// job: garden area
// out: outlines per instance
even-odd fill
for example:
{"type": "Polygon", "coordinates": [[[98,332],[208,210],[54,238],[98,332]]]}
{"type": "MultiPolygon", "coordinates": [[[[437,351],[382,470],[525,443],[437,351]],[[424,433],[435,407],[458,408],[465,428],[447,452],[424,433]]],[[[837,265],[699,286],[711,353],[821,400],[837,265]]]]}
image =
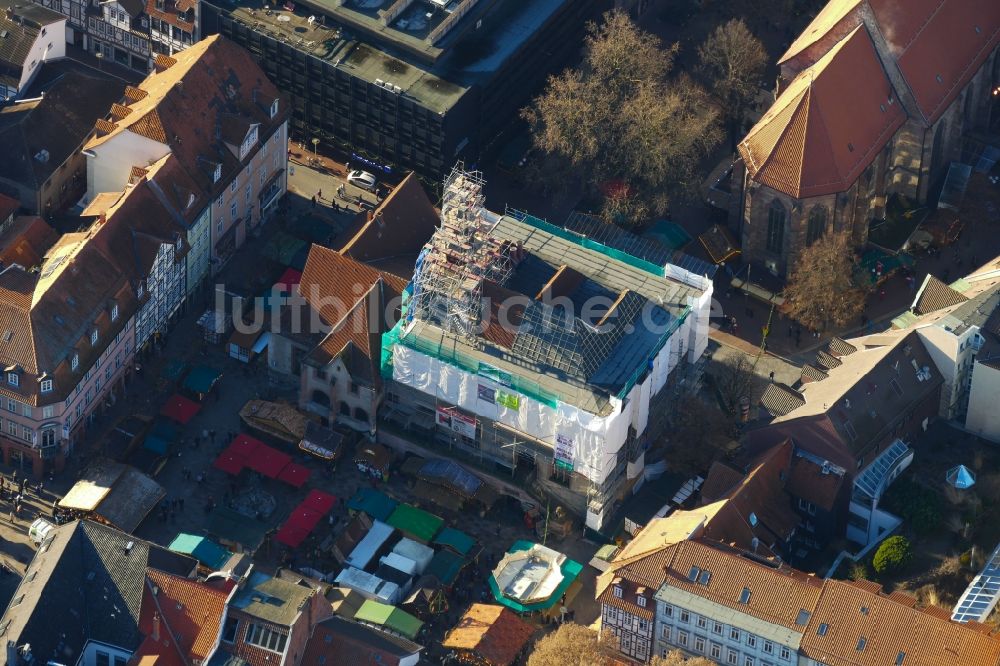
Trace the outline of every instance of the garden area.
{"type": "MultiPolygon", "coordinates": [[[[951,609],[1000,541],[1000,449],[940,422],[932,425],[920,440],[914,443],[915,456],[912,464],[884,495],[880,506],[904,520],[900,530],[859,562],[843,566],[837,574],[854,579],[863,578],[879,582],[889,590],[902,590],[914,595],[923,606],[932,604],[951,609]],[[971,476],[962,475],[966,483],[974,478],[974,484],[967,488],[956,487],[954,473],[948,474],[963,464],[971,476]]],[[[1000,626],[1000,618],[995,610],[987,621],[1000,626]]]]}

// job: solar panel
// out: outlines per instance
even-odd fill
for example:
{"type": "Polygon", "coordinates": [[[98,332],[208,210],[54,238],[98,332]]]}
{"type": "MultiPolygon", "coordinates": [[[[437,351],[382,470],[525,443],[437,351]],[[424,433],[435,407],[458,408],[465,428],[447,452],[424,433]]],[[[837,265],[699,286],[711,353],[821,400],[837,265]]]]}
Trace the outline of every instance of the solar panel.
{"type": "Polygon", "coordinates": [[[957,603],[952,614],[952,620],[959,622],[977,621],[982,623],[987,618],[1000,599],[1000,545],[998,545],[980,574],[974,578],[957,603]]]}

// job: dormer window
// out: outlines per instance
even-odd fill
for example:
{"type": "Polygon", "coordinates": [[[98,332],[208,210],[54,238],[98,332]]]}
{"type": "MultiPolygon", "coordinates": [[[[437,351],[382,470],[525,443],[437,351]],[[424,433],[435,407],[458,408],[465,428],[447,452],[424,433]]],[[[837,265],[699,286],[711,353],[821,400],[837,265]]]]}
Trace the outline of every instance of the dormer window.
{"type": "Polygon", "coordinates": [[[137,288],[137,298],[142,299],[145,293],[145,286],[144,281],[139,281],[137,288]]]}
{"type": "Polygon", "coordinates": [[[279,107],[279,100],[275,99],[272,103],[270,109],[270,118],[275,118],[278,113],[279,107]]]}
{"type": "Polygon", "coordinates": [[[7,380],[9,385],[16,387],[19,385],[19,375],[15,372],[7,372],[7,380]]]}
{"type": "Polygon", "coordinates": [[[96,345],[98,340],[98,331],[96,328],[91,331],[90,340],[90,341],[92,345],[96,345]]]}
{"type": "Polygon", "coordinates": [[[258,137],[258,125],[252,125],[249,130],[240,148],[240,160],[243,160],[249,153],[252,148],[256,145],[258,137]]]}
{"type": "Polygon", "coordinates": [[[222,171],[222,164],[217,164],[214,169],[213,174],[213,183],[217,183],[221,179],[222,171]]]}
{"type": "Polygon", "coordinates": [[[645,597],[641,595],[637,595],[636,600],[637,605],[640,607],[645,608],[646,606],[646,599],[645,597]]]}
{"type": "Polygon", "coordinates": [[[623,591],[621,587],[616,585],[613,589],[615,597],[621,599],[623,596],[623,591]]]}
{"type": "Polygon", "coordinates": [[[112,321],[116,321],[119,315],[119,308],[118,304],[113,304],[111,308],[110,317],[112,321]]]}
{"type": "Polygon", "coordinates": [[[42,393],[50,393],[53,389],[53,380],[49,379],[41,381],[40,385],[40,389],[42,393]]]}
{"type": "Polygon", "coordinates": [[[78,354],[74,354],[71,360],[71,369],[75,371],[76,370],[78,369],[79,365],[79,356],[78,354]]]}

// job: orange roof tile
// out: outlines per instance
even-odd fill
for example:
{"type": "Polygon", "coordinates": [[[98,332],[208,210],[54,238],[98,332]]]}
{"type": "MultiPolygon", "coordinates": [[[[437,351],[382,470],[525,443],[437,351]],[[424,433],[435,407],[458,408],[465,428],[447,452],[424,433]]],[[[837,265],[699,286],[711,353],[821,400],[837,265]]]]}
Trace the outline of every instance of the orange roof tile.
{"type": "Polygon", "coordinates": [[[513,612],[502,606],[476,603],[472,605],[445,638],[442,647],[473,652],[493,666],[506,666],[513,663],[518,654],[530,640],[535,632],[535,627],[521,619],[513,612]]]}
{"type": "Polygon", "coordinates": [[[723,545],[699,541],[685,541],[675,546],[667,568],[666,585],[691,593],[729,608],[795,631],[805,631],[806,627],[799,623],[801,610],[813,614],[822,588],[822,581],[784,565],[767,566],[723,545]],[[693,567],[711,573],[706,584],[689,580],[693,567]],[[741,604],[744,587],[750,592],[746,602],[741,604]]]}
{"type": "MultiPolygon", "coordinates": [[[[351,342],[365,357],[371,358],[370,336],[381,331],[372,331],[369,319],[369,301],[374,299],[379,311],[399,297],[407,284],[402,278],[380,271],[325,247],[312,245],[298,288],[300,295],[314,308],[331,330],[314,353],[319,353],[327,360],[337,355],[351,342]]],[[[378,321],[379,326],[387,330],[394,322],[378,321]]]]}
{"type": "Polygon", "coordinates": [[[147,568],[147,583],[144,593],[139,622],[140,631],[149,639],[153,631],[154,615],[160,618],[160,641],[154,644],[158,650],[145,649],[144,654],[157,654],[168,657],[170,652],[179,653],[188,661],[203,660],[210,655],[218,637],[228,597],[233,584],[220,589],[194,580],[183,578],[147,568]],[[166,646],[162,643],[174,641],[176,645],[166,646]]]}
{"type": "Polygon", "coordinates": [[[859,27],[839,42],[816,63],[799,74],[738,146],[752,179],[796,198],[813,197],[847,190],[906,119],[906,114],[899,103],[889,103],[895,96],[891,84],[882,70],[873,44],[864,28],[859,27]],[[859,76],[859,72],[871,73],[859,76]]]}
{"type": "Polygon", "coordinates": [[[416,176],[411,172],[402,181],[367,218],[362,217],[359,223],[346,233],[348,240],[340,249],[340,253],[361,261],[370,261],[403,255],[416,255],[431,236],[439,221],[439,216],[416,176]]]}
{"type": "Polygon", "coordinates": [[[842,581],[827,580],[800,645],[803,654],[816,662],[833,666],[881,666],[901,663],[905,666],[994,666],[1000,662],[1000,641],[947,619],[949,613],[943,609],[935,609],[942,612],[922,612],[888,597],[842,581]]]}

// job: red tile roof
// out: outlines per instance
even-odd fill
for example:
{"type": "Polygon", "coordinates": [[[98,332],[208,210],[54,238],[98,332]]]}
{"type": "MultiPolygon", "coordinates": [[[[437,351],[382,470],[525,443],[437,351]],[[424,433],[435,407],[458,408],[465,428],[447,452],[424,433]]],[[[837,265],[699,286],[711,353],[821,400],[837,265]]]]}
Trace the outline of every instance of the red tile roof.
{"type": "Polygon", "coordinates": [[[536,628],[523,620],[510,610],[502,606],[476,603],[472,605],[448,634],[442,644],[443,647],[472,653],[493,666],[507,666],[512,663],[535,634],[536,628]]]}
{"type": "Polygon", "coordinates": [[[977,630],[950,621],[948,610],[933,607],[920,611],[889,596],[838,580],[827,580],[800,645],[803,654],[816,662],[833,666],[881,666],[901,663],[905,666],[957,666],[961,665],[994,666],[1000,662],[1000,641],[977,630]],[[826,625],[821,636],[820,625],[826,625]]]}
{"type": "Polygon", "coordinates": [[[796,198],[813,197],[847,190],[907,118],[902,105],[888,101],[895,97],[891,84],[882,69],[872,41],[864,28],[859,27],[829,50],[821,59],[796,77],[738,146],[752,179],[796,198]],[[867,76],[859,76],[859,72],[869,72],[867,76]]]}
{"type": "Polygon", "coordinates": [[[327,361],[341,353],[350,342],[358,352],[370,359],[372,355],[371,337],[387,330],[394,322],[386,322],[381,315],[387,305],[397,302],[406,284],[402,278],[380,271],[325,247],[312,245],[298,288],[299,293],[311,306],[316,308],[324,323],[332,329],[311,356],[327,361]],[[373,305],[380,318],[372,322],[368,312],[373,305]],[[376,323],[379,330],[373,330],[370,323],[376,323]]]}
{"type": "Polygon", "coordinates": [[[5,230],[0,235],[0,266],[8,266],[15,263],[28,268],[35,266],[41,263],[47,251],[56,241],[58,237],[57,232],[41,218],[34,216],[17,216],[10,227],[5,230]]]}
{"type": "Polygon", "coordinates": [[[197,581],[168,574],[148,568],[138,627],[146,638],[137,653],[140,657],[157,656],[157,664],[183,664],[204,660],[210,656],[219,636],[227,602],[233,583],[221,588],[207,585],[197,581]],[[159,640],[153,640],[154,626],[158,622],[159,640]]]}

